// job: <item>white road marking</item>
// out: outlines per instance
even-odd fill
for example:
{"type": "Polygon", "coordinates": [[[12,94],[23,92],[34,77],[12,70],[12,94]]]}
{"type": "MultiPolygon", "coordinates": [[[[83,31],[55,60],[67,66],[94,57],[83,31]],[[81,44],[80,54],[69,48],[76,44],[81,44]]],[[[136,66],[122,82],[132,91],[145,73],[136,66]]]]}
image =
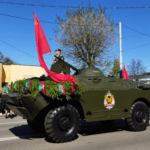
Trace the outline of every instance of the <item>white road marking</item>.
{"type": "Polygon", "coordinates": [[[39,133],[37,134],[27,135],[16,137],[18,136],[8,137],[4,138],[0,138],[0,142],[3,141],[15,140],[19,139],[23,139],[30,138],[31,139],[37,137],[43,137],[45,135],[43,133],[39,133]]]}
{"type": "Polygon", "coordinates": [[[19,139],[21,138],[15,136],[13,137],[1,138],[0,137],[0,141],[4,141],[13,140],[19,139]]]}
{"type": "Polygon", "coordinates": [[[0,125],[11,124],[23,123],[27,123],[27,121],[20,121],[18,122],[12,122],[4,123],[0,123],[0,125]]]}

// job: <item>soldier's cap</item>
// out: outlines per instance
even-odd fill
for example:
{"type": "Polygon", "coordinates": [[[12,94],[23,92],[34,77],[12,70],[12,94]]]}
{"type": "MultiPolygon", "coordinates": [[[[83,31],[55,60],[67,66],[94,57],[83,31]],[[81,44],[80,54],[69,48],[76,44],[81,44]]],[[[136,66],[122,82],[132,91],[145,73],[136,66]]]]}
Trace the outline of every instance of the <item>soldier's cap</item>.
{"type": "Polygon", "coordinates": [[[54,51],[60,51],[61,53],[61,49],[57,49],[54,51]]]}

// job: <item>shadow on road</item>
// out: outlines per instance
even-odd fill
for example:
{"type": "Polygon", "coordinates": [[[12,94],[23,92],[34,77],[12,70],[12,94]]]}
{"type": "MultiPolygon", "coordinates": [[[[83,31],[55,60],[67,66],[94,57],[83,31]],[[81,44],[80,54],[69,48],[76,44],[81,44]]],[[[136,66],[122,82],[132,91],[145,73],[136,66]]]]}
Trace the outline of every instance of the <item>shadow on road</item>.
{"type": "MultiPolygon", "coordinates": [[[[16,126],[12,128],[9,129],[13,134],[21,139],[28,139],[29,140],[37,138],[45,138],[45,142],[46,141],[50,143],[57,143],[51,140],[51,139],[47,137],[45,133],[41,132],[42,133],[38,133],[32,129],[27,125],[22,125],[20,126],[16,126]]],[[[76,140],[78,137],[78,135],[77,135],[74,140],[76,140]]]]}
{"type": "Polygon", "coordinates": [[[81,121],[81,125],[80,129],[79,134],[84,135],[102,134],[103,133],[115,132],[124,131],[122,130],[130,131],[127,126],[124,120],[122,119],[118,119],[120,120],[116,120],[112,122],[105,122],[107,123],[101,122],[94,122],[88,123],[84,121],[81,121]]]}
{"type": "Polygon", "coordinates": [[[44,138],[45,137],[45,133],[38,133],[33,130],[27,125],[22,125],[20,126],[16,126],[10,129],[9,129],[14,135],[19,137],[20,139],[24,139],[39,138],[44,138]]]}
{"type": "MultiPolygon", "coordinates": [[[[119,119],[109,123],[104,124],[101,122],[87,122],[82,120],[81,123],[80,129],[78,133],[81,135],[89,135],[100,134],[114,132],[119,132],[124,130],[129,131],[130,131],[127,126],[124,120],[123,119],[119,119]]],[[[46,141],[50,143],[55,143],[52,140],[47,137],[45,133],[38,133],[32,129],[27,125],[20,125],[22,126],[17,126],[13,128],[9,129],[14,135],[19,137],[21,139],[28,139],[41,138],[45,138],[45,142],[46,141]]],[[[75,141],[78,137],[78,134],[75,139],[74,139],[75,141]]],[[[149,124],[148,126],[150,126],[149,124]]]]}

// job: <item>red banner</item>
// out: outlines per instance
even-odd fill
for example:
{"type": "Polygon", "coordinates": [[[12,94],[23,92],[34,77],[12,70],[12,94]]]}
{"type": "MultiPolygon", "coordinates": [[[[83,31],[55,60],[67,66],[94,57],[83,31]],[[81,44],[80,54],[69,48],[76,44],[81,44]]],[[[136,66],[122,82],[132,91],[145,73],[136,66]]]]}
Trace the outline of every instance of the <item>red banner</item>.
{"type": "Polygon", "coordinates": [[[40,65],[43,69],[44,68],[47,73],[51,78],[52,76],[53,81],[58,82],[58,83],[63,81],[72,82],[75,84],[77,83],[74,76],[69,75],[59,74],[52,72],[48,69],[43,58],[43,55],[49,52],[51,52],[51,50],[49,46],[45,35],[41,25],[34,11],[35,21],[34,19],[35,23],[35,30],[36,42],[38,54],[40,65]]]}
{"type": "Polygon", "coordinates": [[[123,78],[127,80],[129,79],[129,77],[126,70],[125,66],[124,65],[123,72],[123,78]]]}

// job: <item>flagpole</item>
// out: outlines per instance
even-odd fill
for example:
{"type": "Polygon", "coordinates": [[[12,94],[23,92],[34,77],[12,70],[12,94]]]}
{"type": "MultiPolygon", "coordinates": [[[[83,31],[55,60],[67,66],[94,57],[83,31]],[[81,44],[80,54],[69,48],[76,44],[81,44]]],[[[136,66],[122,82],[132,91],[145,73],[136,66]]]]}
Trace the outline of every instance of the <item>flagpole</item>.
{"type": "Polygon", "coordinates": [[[121,26],[121,22],[119,22],[119,46],[120,52],[119,50],[120,54],[120,78],[124,77],[123,76],[123,70],[122,57],[122,33],[121,26]]]}
{"type": "MultiPolygon", "coordinates": [[[[52,52],[50,52],[53,60],[54,62],[54,58],[52,52]]],[[[51,40],[50,37],[49,40],[51,40]]]]}
{"type": "Polygon", "coordinates": [[[54,62],[54,58],[52,52],[50,52],[53,60],[54,62]]]}

